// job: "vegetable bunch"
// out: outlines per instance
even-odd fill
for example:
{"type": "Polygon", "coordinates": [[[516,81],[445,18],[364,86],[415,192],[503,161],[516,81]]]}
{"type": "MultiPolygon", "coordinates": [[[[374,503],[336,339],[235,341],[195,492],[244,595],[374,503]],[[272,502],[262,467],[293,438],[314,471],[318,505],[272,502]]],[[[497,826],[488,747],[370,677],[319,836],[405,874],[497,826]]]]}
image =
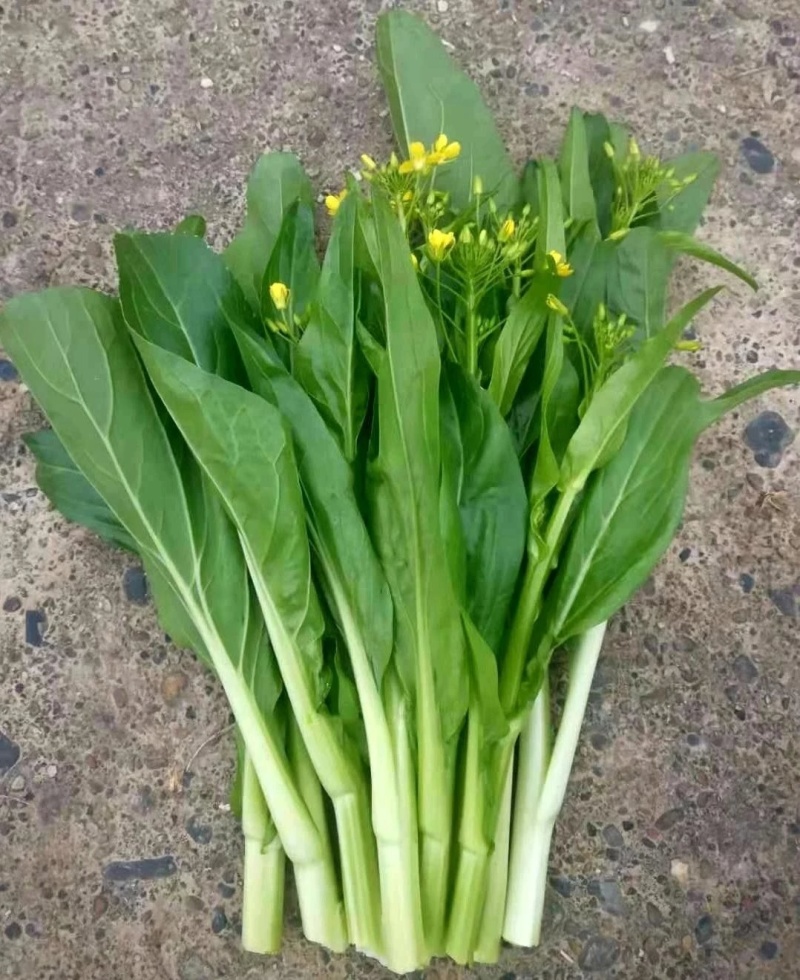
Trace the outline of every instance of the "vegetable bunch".
{"type": "Polygon", "coordinates": [[[316,252],[312,189],[296,157],[278,152],[261,157],[249,181],[245,224],[221,256],[205,245],[203,219],[189,217],[170,234],[118,234],[119,296],[66,287],[15,298],[0,315],[0,337],[53,427],[29,437],[41,487],[63,514],[140,555],[164,628],[218,675],[237,725],[238,767],[233,796],[245,836],[243,938],[246,948],[269,953],[280,944],[285,856],[292,866],[306,936],[337,951],[352,944],[404,973],[445,952],[461,963],[496,960],[501,937],[526,946],[539,941],[550,837],[561,805],[606,621],[645,579],[679,526],[694,441],[721,414],[774,385],[800,382],[800,372],[769,372],[707,400],[689,369],[665,364],[673,352],[697,349],[683,331],[718,291],[709,289],[668,317],[667,284],[676,255],[686,253],[753,280],[693,235],[717,171],[715,158],[702,152],[665,162],[643,155],[623,127],[573,109],[558,160],[536,159],[517,177],[480,94],[420,20],[395,11],[379,20],[377,50],[401,154],[379,164],[371,156],[326,203],[333,220],[321,265],[316,252]],[[549,715],[550,662],[559,648],[569,649],[567,695],[554,738],[549,715]]]}

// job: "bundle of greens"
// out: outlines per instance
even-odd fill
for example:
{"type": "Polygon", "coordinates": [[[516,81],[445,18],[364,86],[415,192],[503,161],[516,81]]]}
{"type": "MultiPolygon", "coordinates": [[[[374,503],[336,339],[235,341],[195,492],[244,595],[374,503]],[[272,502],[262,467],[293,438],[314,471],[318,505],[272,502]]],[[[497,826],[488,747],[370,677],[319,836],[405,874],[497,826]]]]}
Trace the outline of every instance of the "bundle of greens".
{"type": "Polygon", "coordinates": [[[55,288],[13,299],[0,316],[0,337],[53,427],[29,437],[41,487],[61,513],[141,556],[165,630],[216,672],[237,724],[238,770],[233,795],[244,833],[243,941],[248,950],[273,951],[281,941],[285,854],[292,866],[305,935],[335,951],[353,945],[404,973],[445,952],[460,963],[497,960],[501,938],[527,946],[539,941],[551,835],[563,798],[606,622],[650,573],[680,523],[694,441],[721,414],[773,386],[800,382],[800,372],[769,372],[707,400],[689,369],[665,363],[675,351],[692,354],[683,331],[718,291],[711,288],[667,317],[667,285],[676,257],[685,254],[712,263],[754,286],[748,275],[693,236],[718,168],[711,155],[697,152],[666,162],[644,155],[626,131],[602,117],[573,110],[558,160],[536,159],[517,176],[479,93],[420,20],[395,11],[378,22],[377,52],[401,154],[380,165],[367,155],[341,192],[325,199],[333,219],[322,265],[316,256],[313,193],[296,157],[278,152],[261,157],[249,181],[245,225],[221,256],[204,244],[204,221],[192,215],[171,233],[117,235],[118,297],[82,288],[55,288]],[[548,678],[555,650],[569,650],[567,694],[553,735],[548,678]]]}

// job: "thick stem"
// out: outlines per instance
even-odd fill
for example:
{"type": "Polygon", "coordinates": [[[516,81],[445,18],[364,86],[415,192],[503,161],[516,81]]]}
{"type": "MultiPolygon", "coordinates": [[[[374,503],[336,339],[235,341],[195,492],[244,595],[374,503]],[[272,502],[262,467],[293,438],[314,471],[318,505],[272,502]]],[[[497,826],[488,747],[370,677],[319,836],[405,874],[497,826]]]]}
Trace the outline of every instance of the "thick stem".
{"type": "Polygon", "coordinates": [[[283,916],[285,865],[285,855],[274,824],[271,819],[251,761],[245,749],[242,778],[242,825],[245,841],[245,850],[243,874],[242,923],[242,944],[245,950],[263,954],[278,952],[281,944],[283,916]]]}
{"type": "Polygon", "coordinates": [[[290,715],[288,726],[288,743],[289,755],[301,795],[318,833],[323,859],[306,870],[295,864],[295,879],[304,933],[308,939],[321,944],[335,951],[342,951],[348,946],[348,929],[333,860],[330,836],[328,831],[322,787],[308,753],[300,731],[294,717],[290,715]],[[328,896],[324,901],[332,903],[329,911],[318,908],[321,894],[328,896]]]}
{"type": "Polygon", "coordinates": [[[578,491],[570,489],[560,495],[547,527],[543,545],[538,553],[529,548],[529,556],[519,601],[514,617],[500,675],[500,700],[507,714],[514,713],[528,654],[533,630],[541,607],[542,593],[560,546],[568,517],[578,491]]]}
{"type": "Polygon", "coordinates": [[[484,905],[473,959],[479,963],[496,963],[499,958],[506,899],[509,859],[509,848],[512,802],[513,774],[513,757],[507,769],[498,816],[494,849],[490,858],[484,905]]]}
{"type": "Polygon", "coordinates": [[[520,735],[518,753],[519,763],[513,815],[513,823],[507,891],[508,899],[503,934],[523,935],[531,916],[531,911],[525,904],[525,897],[529,887],[532,868],[538,869],[539,854],[534,855],[530,850],[531,844],[524,829],[534,826],[550,759],[550,698],[549,685],[545,679],[520,735]]]}
{"type": "MultiPolygon", "coordinates": [[[[509,886],[503,935],[506,940],[517,945],[528,946],[539,945],[547,881],[547,866],[551,840],[556,820],[562,806],[576,750],[591,685],[604,636],[606,624],[602,623],[583,634],[571,662],[568,691],[553,751],[532,820],[518,823],[515,816],[512,849],[513,888],[509,886]]],[[[541,753],[537,748],[528,761],[535,776],[541,753]]],[[[519,779],[524,780],[523,767],[525,761],[521,755],[519,779]]]]}
{"type": "Polygon", "coordinates": [[[350,940],[360,950],[378,958],[383,955],[376,848],[371,829],[369,812],[366,797],[360,794],[349,796],[340,796],[333,801],[336,820],[345,908],[350,940]]]}
{"type": "Polygon", "coordinates": [[[466,369],[471,376],[477,378],[478,374],[478,346],[477,323],[477,312],[475,306],[475,297],[473,288],[470,282],[467,289],[466,302],[466,344],[467,362],[466,369]]]}
{"type": "Polygon", "coordinates": [[[472,704],[468,717],[459,831],[459,852],[449,914],[446,948],[447,954],[459,964],[469,964],[472,959],[485,898],[485,888],[489,857],[489,844],[485,831],[485,779],[489,778],[482,765],[483,729],[479,705],[472,704]]]}

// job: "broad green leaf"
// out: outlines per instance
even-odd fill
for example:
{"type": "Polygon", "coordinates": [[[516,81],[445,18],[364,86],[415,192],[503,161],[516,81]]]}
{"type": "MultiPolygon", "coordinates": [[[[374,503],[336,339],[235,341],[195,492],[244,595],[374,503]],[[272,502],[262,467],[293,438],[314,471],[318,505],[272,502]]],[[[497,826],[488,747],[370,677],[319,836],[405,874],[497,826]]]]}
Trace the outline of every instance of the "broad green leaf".
{"type": "Polygon", "coordinates": [[[658,234],[660,241],[669,249],[701,260],[729,272],[744,282],[754,290],[758,290],[758,283],[752,276],[739,266],[709,246],[688,234],[676,231],[665,231],[658,234]]]}
{"type": "Polygon", "coordinates": [[[368,369],[357,338],[358,297],[356,287],[355,248],[358,218],[358,202],[352,193],[343,202],[335,218],[320,277],[316,303],[312,306],[309,323],[294,352],[293,372],[335,434],[346,459],[352,462],[355,458],[358,439],[365,417],[369,393],[368,369]]]}
{"type": "Polygon", "coordinates": [[[499,334],[494,350],[492,372],[489,387],[490,394],[504,416],[510,412],[529,363],[546,325],[549,310],[546,304],[547,294],[558,290],[558,278],[546,272],[536,276],[520,300],[516,302],[499,334]]]}
{"type": "Polygon", "coordinates": [[[623,445],[612,459],[592,477],[560,559],[555,581],[547,596],[548,624],[555,645],[603,621],[616,611],[644,581],[669,544],[680,521],[686,491],[691,450],[697,434],[695,425],[699,385],[691,373],[679,367],[662,368],[632,410],[623,445]]]}
{"type": "Polygon", "coordinates": [[[207,227],[205,218],[199,214],[190,214],[185,217],[175,226],[174,233],[192,236],[203,239],[206,233],[207,227]]]}
{"type": "Polygon", "coordinates": [[[611,142],[611,132],[608,121],[602,114],[583,113],[588,148],[590,177],[596,206],[598,226],[603,239],[611,232],[611,215],[615,183],[613,166],[605,151],[605,144],[611,142]]]}
{"type": "Polygon", "coordinates": [[[687,304],[659,331],[642,345],[634,355],[606,381],[591,401],[581,422],[567,448],[561,469],[560,487],[576,493],[582,489],[589,474],[606,461],[609,451],[618,445],[633,406],[658,373],[663,363],[686,327],[697,313],[719,292],[720,286],[705,291],[687,304]]]}
{"type": "Polygon", "coordinates": [[[540,208],[538,182],[538,173],[537,162],[531,158],[524,166],[520,182],[520,193],[522,203],[530,206],[532,216],[535,217],[539,215],[540,208]]]}
{"type": "MultiPolygon", "coordinates": [[[[483,747],[484,754],[488,754],[491,745],[508,733],[508,722],[500,701],[498,671],[496,654],[468,615],[464,615],[463,620],[468,658],[471,684],[480,708],[484,742],[483,747]]],[[[492,785],[490,772],[484,771],[488,786],[492,785]]]]}
{"type": "Polygon", "coordinates": [[[664,243],[653,229],[647,227],[633,228],[613,250],[611,258],[607,265],[606,301],[610,311],[615,314],[623,313],[639,327],[644,337],[649,337],[663,325],[665,312],[667,287],[671,268],[670,256],[664,243]]]}
{"type": "Polygon", "coordinates": [[[699,224],[712,192],[720,167],[719,159],[713,154],[708,152],[691,152],[669,161],[669,165],[675,169],[675,179],[682,179],[694,175],[695,179],[676,193],[666,183],[658,189],[656,196],[659,209],[656,223],[658,228],[664,231],[672,231],[692,234],[699,224]]]}
{"type": "Polygon", "coordinates": [[[551,402],[557,387],[564,363],[564,325],[562,316],[551,312],[548,320],[546,337],[544,369],[539,417],[540,423],[535,464],[530,489],[531,513],[536,507],[559,482],[560,470],[560,460],[551,441],[549,426],[551,418],[551,402]]]}
{"type": "Polygon", "coordinates": [[[429,147],[440,133],[461,144],[461,154],[455,161],[438,168],[435,187],[450,193],[453,210],[458,211],[466,207],[471,199],[473,179],[478,176],[482,179],[485,192],[493,194],[499,211],[511,210],[516,204],[519,196],[518,181],[511,162],[492,117],[476,85],[453,61],[437,35],[419,18],[409,12],[395,10],[379,16],[377,30],[377,48],[378,64],[397,140],[403,152],[407,152],[410,142],[419,141],[429,147]]]}
{"type": "Polygon", "coordinates": [[[610,141],[615,153],[615,157],[619,164],[623,164],[629,155],[630,145],[630,133],[628,129],[621,124],[611,121],[609,124],[609,129],[610,141]]]}
{"type": "Polygon", "coordinates": [[[261,291],[261,307],[263,318],[280,319],[280,313],[276,309],[270,296],[269,286],[277,281],[290,288],[289,303],[287,314],[291,322],[294,317],[303,317],[315,297],[320,272],[315,250],[314,223],[313,207],[304,200],[297,200],[287,209],[264,276],[261,291]]]}
{"type": "Polygon", "coordinates": [[[522,461],[538,437],[538,413],[540,409],[543,358],[532,358],[529,362],[519,387],[516,398],[506,419],[518,457],[522,461]]]}
{"type": "Polygon", "coordinates": [[[554,250],[562,256],[566,254],[562,192],[557,167],[553,161],[544,159],[538,162],[539,229],[536,244],[536,265],[542,269],[546,264],[546,254],[554,250]]]}
{"type": "Polygon", "coordinates": [[[579,233],[572,244],[568,254],[569,261],[573,268],[573,275],[563,280],[559,297],[570,310],[574,323],[583,336],[591,338],[593,319],[600,303],[605,303],[608,277],[615,255],[615,243],[601,240],[595,225],[587,224],[579,233]]]}
{"type": "Polygon", "coordinates": [[[466,610],[491,649],[498,652],[523,557],[528,508],[527,495],[509,430],[490,396],[456,364],[448,363],[443,368],[441,405],[443,466],[448,471],[455,495],[463,536],[466,565],[465,588],[466,610]]]}
{"type": "Polygon", "coordinates": [[[559,158],[559,169],[566,211],[570,218],[576,222],[596,222],[597,216],[589,169],[589,150],[583,112],[573,107],[559,158]]]}
{"type": "Polygon", "coordinates": [[[548,434],[551,448],[557,460],[561,461],[568,445],[579,423],[579,409],[583,395],[581,382],[578,373],[570,357],[565,355],[556,384],[548,403],[547,412],[548,434]]]}
{"type": "Polygon", "coordinates": [[[200,239],[187,235],[153,234],[117,234],[114,241],[119,273],[121,305],[126,321],[135,330],[166,349],[190,358],[203,367],[233,381],[243,380],[244,372],[239,352],[229,325],[236,322],[255,323],[254,316],[237,284],[221,258],[200,239]]]}
{"type": "Polygon", "coordinates": [[[624,442],[611,461],[591,478],[561,559],[553,587],[547,597],[548,629],[556,645],[609,618],[644,582],[672,539],[682,517],[693,446],[700,433],[725,413],[745,401],[775,387],[800,383],[800,371],[770,371],[746,381],[715,400],[700,399],[697,379],[683,368],[673,366],[662,369],[634,407],[624,442]]]}
{"type": "Polygon", "coordinates": [[[266,688],[277,682],[260,616],[252,623],[247,572],[235,534],[215,498],[203,498],[208,486],[195,468],[178,471],[170,442],[162,426],[123,321],[118,301],[86,289],[55,289],[11,300],[0,316],[0,336],[69,455],[135,541],[159,602],[168,595],[183,607],[224,688],[238,724],[250,748],[287,851],[299,859],[314,859],[319,853],[319,837],[296,792],[272,718],[260,710],[260,698],[244,678],[252,662],[266,688]],[[160,578],[168,584],[168,591],[160,587],[160,578]]]}
{"type": "Polygon", "coordinates": [[[253,390],[278,406],[291,431],[301,484],[306,502],[306,513],[313,549],[322,572],[322,583],[328,596],[329,604],[353,656],[362,652],[368,660],[376,682],[380,684],[391,654],[393,639],[393,612],[388,586],[359,509],[354,490],[352,470],[334,436],[326,425],[310,396],[287,371],[267,340],[241,328],[236,333],[253,390]]]}
{"type": "Polygon", "coordinates": [[[136,543],[102,498],[77,467],[53,430],[44,429],[23,437],[26,445],[36,458],[36,479],[39,486],[54,507],[68,520],[86,527],[110,543],[129,551],[136,552],[136,543]]]}
{"type": "Polygon", "coordinates": [[[396,615],[396,659],[405,688],[416,698],[433,699],[439,718],[440,731],[418,733],[432,742],[454,737],[464,717],[468,702],[468,679],[465,671],[463,630],[440,527],[440,484],[441,458],[439,402],[440,359],[435,327],[412,266],[403,233],[386,203],[380,198],[375,203],[375,261],[383,291],[386,345],[378,361],[376,421],[378,426],[377,453],[368,463],[367,492],[374,540],[392,590],[396,615]]]}
{"type": "Polygon", "coordinates": [[[226,264],[238,282],[251,306],[260,311],[262,286],[265,271],[281,228],[286,211],[297,199],[310,204],[314,201],[311,185],[298,159],[290,153],[277,152],[261,155],[249,177],[247,187],[247,214],[242,228],[222,254],[226,264]]]}

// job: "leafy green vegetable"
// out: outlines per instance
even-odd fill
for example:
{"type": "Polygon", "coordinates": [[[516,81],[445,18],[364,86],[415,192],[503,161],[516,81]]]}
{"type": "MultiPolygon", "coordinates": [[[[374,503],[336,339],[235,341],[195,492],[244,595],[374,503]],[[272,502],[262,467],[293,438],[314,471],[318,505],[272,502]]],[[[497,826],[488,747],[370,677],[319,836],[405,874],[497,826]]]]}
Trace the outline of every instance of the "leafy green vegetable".
{"type": "Polygon", "coordinates": [[[247,188],[247,214],[243,227],[223,253],[226,263],[241,287],[247,299],[255,309],[260,309],[264,275],[282,226],[285,214],[293,203],[299,200],[311,204],[313,197],[311,185],[297,158],[292,153],[267,153],[259,158],[249,178],[247,188]]]}
{"type": "Polygon", "coordinates": [[[583,112],[573,107],[562,146],[559,162],[559,170],[567,214],[575,223],[596,222],[597,216],[589,166],[589,152],[587,135],[583,112]]]}
{"type": "Polygon", "coordinates": [[[283,283],[290,291],[288,314],[289,321],[293,322],[295,317],[302,318],[314,298],[319,277],[319,267],[314,250],[314,232],[313,209],[311,204],[301,199],[290,205],[286,212],[265,273],[261,288],[261,308],[264,318],[276,317],[277,313],[269,291],[270,285],[277,282],[283,283]]]}
{"type": "Polygon", "coordinates": [[[204,239],[207,227],[205,218],[201,215],[197,214],[189,214],[180,221],[175,227],[175,233],[188,235],[204,239]]]}
{"type": "Polygon", "coordinates": [[[512,209],[519,198],[518,182],[509,157],[491,116],[476,85],[455,64],[434,33],[418,18],[405,11],[396,10],[379,17],[377,29],[378,66],[386,94],[397,139],[404,152],[414,140],[430,146],[441,132],[462,145],[461,157],[436,181],[440,188],[450,193],[454,209],[461,210],[471,200],[474,177],[480,177],[486,191],[492,194],[500,211],[512,209]]]}

